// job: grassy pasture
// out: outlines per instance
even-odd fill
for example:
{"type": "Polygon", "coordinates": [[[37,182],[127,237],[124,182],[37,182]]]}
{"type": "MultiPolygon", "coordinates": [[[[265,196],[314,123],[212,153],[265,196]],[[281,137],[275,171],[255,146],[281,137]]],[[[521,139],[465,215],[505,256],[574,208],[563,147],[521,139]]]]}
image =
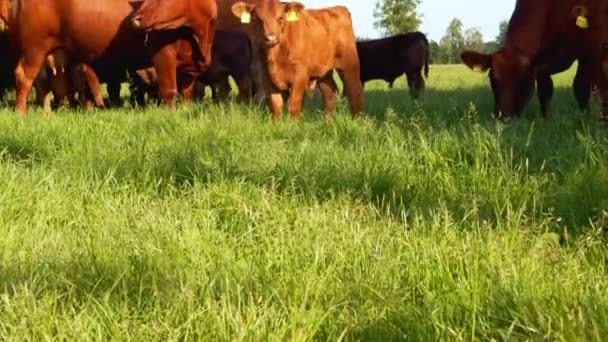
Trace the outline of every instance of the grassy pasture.
{"type": "Polygon", "coordinates": [[[606,228],[608,221],[608,127],[599,124],[597,109],[588,114],[579,113],[570,87],[573,71],[556,76],[556,93],[549,119],[541,119],[535,99],[524,119],[500,124],[491,117],[492,100],[486,77],[459,66],[432,66],[424,101],[417,103],[408,98],[403,79],[391,91],[381,82],[370,83],[366,89],[366,120],[352,121],[343,100],[335,119],[328,122],[310,99],[301,122],[284,121],[274,126],[266,109],[233,104],[199,104],[168,111],[163,108],[132,109],[79,113],[60,111],[51,117],[34,110],[23,120],[6,108],[0,112],[0,340],[247,340],[526,340],[595,341],[608,337],[608,294],[606,228]]]}

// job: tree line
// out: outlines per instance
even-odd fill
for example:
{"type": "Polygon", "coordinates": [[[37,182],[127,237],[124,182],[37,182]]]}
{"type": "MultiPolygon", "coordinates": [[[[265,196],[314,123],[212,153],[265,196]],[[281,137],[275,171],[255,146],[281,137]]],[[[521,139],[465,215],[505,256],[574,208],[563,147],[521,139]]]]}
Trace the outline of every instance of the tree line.
{"type": "MultiPolygon", "coordinates": [[[[469,49],[486,52],[493,52],[504,43],[508,23],[505,19],[499,23],[499,34],[492,40],[486,41],[478,27],[464,28],[462,21],[458,18],[454,18],[450,22],[443,37],[438,42],[430,40],[430,55],[431,63],[438,64],[453,64],[460,63],[460,59],[459,55],[462,50],[469,49]]],[[[416,9],[422,0],[377,0],[374,12],[375,21],[374,26],[382,32],[386,36],[400,33],[417,31],[421,23],[421,17],[416,9]]]]}

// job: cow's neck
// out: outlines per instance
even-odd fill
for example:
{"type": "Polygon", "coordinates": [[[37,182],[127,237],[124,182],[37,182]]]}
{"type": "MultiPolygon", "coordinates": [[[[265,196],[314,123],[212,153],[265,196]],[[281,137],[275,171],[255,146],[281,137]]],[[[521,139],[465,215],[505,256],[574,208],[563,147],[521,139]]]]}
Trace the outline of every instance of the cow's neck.
{"type": "Polygon", "coordinates": [[[285,66],[289,58],[289,50],[285,42],[280,42],[278,45],[271,48],[266,51],[266,56],[269,78],[274,87],[280,90],[286,90],[287,86],[286,73],[285,66]]]}

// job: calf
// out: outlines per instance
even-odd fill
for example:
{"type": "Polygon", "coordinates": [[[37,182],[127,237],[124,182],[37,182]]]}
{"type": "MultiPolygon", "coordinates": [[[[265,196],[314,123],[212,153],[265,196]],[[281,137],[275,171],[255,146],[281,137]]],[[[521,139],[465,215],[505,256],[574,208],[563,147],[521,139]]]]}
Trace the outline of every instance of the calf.
{"type": "Polygon", "coordinates": [[[325,113],[331,113],[336,108],[335,94],[337,87],[333,77],[333,70],[337,69],[343,81],[353,117],[359,116],[363,109],[363,89],[360,79],[359,61],[350,12],[344,7],[339,6],[315,10],[306,10],[300,2],[281,3],[277,0],[260,0],[255,3],[239,2],[232,6],[233,14],[247,24],[255,22],[258,38],[254,40],[260,43],[258,47],[263,51],[262,67],[267,75],[267,91],[270,96],[271,108],[275,120],[279,119],[283,108],[283,94],[290,92],[288,103],[288,111],[295,120],[300,117],[304,93],[312,82],[316,81],[323,97],[325,113]]]}
{"type": "Polygon", "coordinates": [[[424,76],[428,77],[429,67],[429,44],[425,35],[420,32],[412,32],[375,40],[357,41],[357,49],[360,61],[361,82],[364,84],[369,80],[380,79],[387,81],[392,89],[395,79],[406,73],[410,94],[413,98],[417,98],[426,85],[422,74],[424,69],[424,76]]]}

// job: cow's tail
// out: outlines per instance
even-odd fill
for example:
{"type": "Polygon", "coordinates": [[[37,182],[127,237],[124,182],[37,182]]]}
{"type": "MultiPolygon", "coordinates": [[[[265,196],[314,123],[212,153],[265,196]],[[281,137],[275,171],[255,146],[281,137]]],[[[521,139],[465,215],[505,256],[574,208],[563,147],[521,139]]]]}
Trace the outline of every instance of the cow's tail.
{"type": "Polygon", "coordinates": [[[427,46],[425,61],[424,72],[426,78],[428,78],[429,74],[429,67],[430,49],[428,45],[427,46]]]}
{"type": "Polygon", "coordinates": [[[422,36],[426,46],[425,61],[424,70],[424,74],[427,79],[429,75],[429,69],[430,49],[430,45],[426,36],[423,34],[422,36]]]}

